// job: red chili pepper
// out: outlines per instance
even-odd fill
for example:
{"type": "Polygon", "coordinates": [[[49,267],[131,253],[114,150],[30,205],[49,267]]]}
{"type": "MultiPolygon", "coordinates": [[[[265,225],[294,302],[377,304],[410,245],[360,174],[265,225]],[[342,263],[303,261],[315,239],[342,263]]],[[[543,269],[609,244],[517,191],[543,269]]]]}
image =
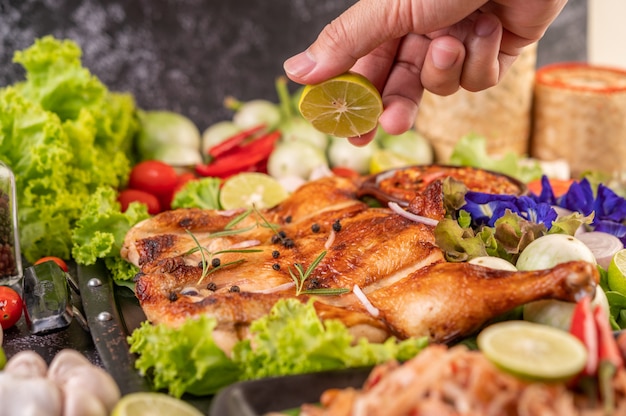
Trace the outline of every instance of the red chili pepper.
{"type": "Polygon", "coordinates": [[[210,148],[207,153],[214,158],[221,156],[240,145],[247,139],[251,138],[255,134],[266,128],[265,124],[262,124],[255,126],[237,133],[221,142],[210,148]]]}
{"type": "Polygon", "coordinates": [[[594,317],[597,329],[599,344],[599,357],[600,361],[606,360],[611,362],[616,368],[621,368],[624,364],[617,342],[615,338],[607,316],[604,309],[597,307],[594,311],[594,317]]]}
{"type": "Polygon", "coordinates": [[[617,369],[623,367],[624,363],[622,357],[605,311],[601,307],[596,307],[593,314],[598,336],[599,344],[599,357],[598,380],[600,395],[602,399],[606,414],[611,414],[614,410],[615,396],[612,381],[617,369]]]}
{"type": "Polygon", "coordinates": [[[225,178],[234,174],[252,169],[259,163],[268,158],[274,147],[275,143],[281,136],[280,131],[276,130],[238,148],[236,152],[232,152],[219,158],[208,164],[196,166],[196,171],[199,175],[225,178]]]}
{"type": "Polygon", "coordinates": [[[593,376],[597,373],[599,352],[598,339],[598,334],[590,297],[586,296],[576,304],[573,314],[570,329],[570,333],[582,341],[587,349],[588,353],[586,366],[583,370],[582,375],[593,376]]]}

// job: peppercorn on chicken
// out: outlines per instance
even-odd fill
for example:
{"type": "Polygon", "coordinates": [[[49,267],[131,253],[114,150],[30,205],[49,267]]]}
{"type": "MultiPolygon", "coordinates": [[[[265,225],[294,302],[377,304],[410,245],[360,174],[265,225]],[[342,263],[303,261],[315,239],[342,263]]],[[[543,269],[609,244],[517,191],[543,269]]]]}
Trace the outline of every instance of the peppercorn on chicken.
{"type": "MultiPolygon", "coordinates": [[[[372,208],[357,198],[359,183],[346,178],[329,177],[307,183],[276,207],[270,209],[225,211],[190,209],[167,211],[138,224],[128,232],[121,256],[142,269],[136,280],[136,294],[149,321],[175,326],[194,316],[205,315],[215,317],[218,323],[213,339],[226,351],[246,335],[248,324],[267,314],[279,298],[294,297],[304,302],[314,296],[316,310],[321,319],[340,319],[357,336],[365,336],[371,341],[382,341],[390,336],[402,338],[427,335],[432,342],[446,343],[471,334],[497,315],[534,300],[551,299],[574,301],[577,297],[594,291],[598,277],[595,266],[584,262],[566,263],[549,270],[524,272],[494,270],[471,264],[446,262],[434,239],[433,226],[385,208],[372,208]]],[[[443,218],[443,207],[436,188],[431,188],[409,205],[414,214],[437,220],[443,218]]]]}

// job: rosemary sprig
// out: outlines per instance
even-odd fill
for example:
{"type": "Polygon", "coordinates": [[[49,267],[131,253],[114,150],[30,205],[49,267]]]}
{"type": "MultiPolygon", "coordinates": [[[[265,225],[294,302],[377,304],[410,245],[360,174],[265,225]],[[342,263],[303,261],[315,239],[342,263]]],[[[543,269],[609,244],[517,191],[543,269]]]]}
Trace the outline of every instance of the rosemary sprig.
{"type": "Polygon", "coordinates": [[[325,256],[328,253],[324,250],[309,266],[305,271],[300,263],[295,263],[293,267],[297,270],[297,275],[290,266],[288,270],[290,275],[296,286],[296,296],[303,294],[333,295],[338,295],[349,292],[350,290],[346,288],[323,288],[303,290],[304,283],[310,276],[313,271],[325,256]]]}
{"type": "Polygon", "coordinates": [[[264,250],[258,249],[230,249],[211,252],[200,244],[195,235],[191,231],[187,230],[186,231],[194,241],[197,246],[187,251],[184,255],[189,255],[199,251],[201,254],[202,271],[201,276],[197,283],[200,284],[205,277],[216,271],[232,265],[240,264],[246,261],[245,259],[239,259],[226,263],[220,264],[220,266],[209,269],[209,266],[213,257],[220,254],[229,253],[250,253],[261,252],[264,250]],[[207,253],[209,257],[207,260],[207,253]]]}

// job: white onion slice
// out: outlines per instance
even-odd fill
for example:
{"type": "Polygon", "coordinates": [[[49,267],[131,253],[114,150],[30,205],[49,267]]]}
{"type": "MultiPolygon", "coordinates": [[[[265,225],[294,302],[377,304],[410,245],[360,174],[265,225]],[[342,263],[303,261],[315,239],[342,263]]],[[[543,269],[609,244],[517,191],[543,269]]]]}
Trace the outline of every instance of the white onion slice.
{"type": "Polygon", "coordinates": [[[623,243],[615,236],[608,233],[596,231],[591,231],[577,235],[576,238],[583,242],[591,251],[594,255],[598,264],[606,270],[608,267],[613,256],[620,250],[624,248],[623,243]]]}
{"type": "Polygon", "coordinates": [[[374,317],[378,317],[379,313],[379,310],[375,307],[372,304],[364,293],[360,288],[359,286],[355,284],[353,288],[353,292],[357,298],[363,305],[370,314],[374,317]]]}
{"type": "Polygon", "coordinates": [[[329,249],[335,241],[336,233],[333,228],[332,230],[331,228],[331,232],[330,232],[327,240],[324,245],[325,249],[329,249]]]}
{"type": "Polygon", "coordinates": [[[277,292],[288,289],[294,286],[296,282],[287,282],[289,283],[282,284],[271,288],[265,289],[260,290],[250,291],[252,293],[269,294],[277,292]]]}
{"type": "Polygon", "coordinates": [[[257,246],[257,245],[261,245],[259,240],[246,240],[238,243],[233,244],[230,248],[233,249],[239,249],[257,246]]]}
{"type": "Polygon", "coordinates": [[[425,225],[436,226],[439,221],[434,219],[414,214],[409,212],[405,210],[396,203],[394,202],[389,202],[388,205],[391,210],[399,215],[404,217],[412,221],[425,224],[425,225]]]}

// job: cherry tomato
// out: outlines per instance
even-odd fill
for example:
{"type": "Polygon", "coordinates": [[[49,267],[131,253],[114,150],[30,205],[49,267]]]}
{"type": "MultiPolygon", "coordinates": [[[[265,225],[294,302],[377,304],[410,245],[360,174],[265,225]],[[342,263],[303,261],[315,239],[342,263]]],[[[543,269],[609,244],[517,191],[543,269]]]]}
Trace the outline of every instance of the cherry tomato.
{"type": "Polygon", "coordinates": [[[21,316],[23,307],[23,302],[19,294],[11,288],[7,286],[0,286],[0,325],[3,329],[7,329],[13,326],[18,321],[21,316]]]}
{"type": "Polygon", "coordinates": [[[353,178],[357,178],[360,176],[358,172],[350,168],[346,167],[333,167],[331,170],[334,175],[342,177],[350,178],[355,179],[353,178]]]}
{"type": "Polygon", "coordinates": [[[43,263],[48,261],[52,261],[56,263],[64,272],[68,272],[69,270],[67,265],[64,260],[58,257],[52,256],[47,256],[41,258],[34,263],[35,265],[43,263]]]}
{"type": "Polygon", "coordinates": [[[188,172],[184,172],[186,173],[182,173],[178,176],[176,184],[171,193],[170,194],[159,197],[161,208],[162,211],[171,209],[171,204],[176,193],[188,182],[197,179],[197,177],[194,173],[188,172]]]}
{"type": "Polygon", "coordinates": [[[142,203],[147,206],[149,214],[154,215],[161,212],[161,208],[160,203],[156,196],[147,192],[135,189],[125,189],[119,193],[118,200],[121,205],[122,212],[125,212],[131,202],[138,202],[142,203]]]}
{"type": "Polygon", "coordinates": [[[149,160],[141,162],[133,167],[130,174],[128,188],[144,191],[159,197],[169,195],[173,190],[177,183],[178,175],[173,167],[163,162],[155,160],[149,160]]]}

